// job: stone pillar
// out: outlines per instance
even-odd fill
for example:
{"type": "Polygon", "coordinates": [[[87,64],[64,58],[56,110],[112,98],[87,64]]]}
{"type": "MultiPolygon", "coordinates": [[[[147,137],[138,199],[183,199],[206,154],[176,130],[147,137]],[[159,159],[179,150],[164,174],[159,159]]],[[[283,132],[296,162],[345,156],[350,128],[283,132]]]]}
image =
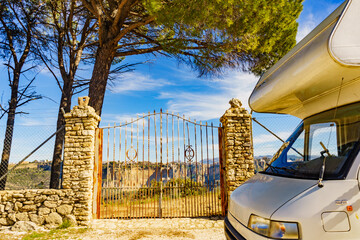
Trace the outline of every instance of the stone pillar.
{"type": "Polygon", "coordinates": [[[252,145],[252,139],[251,116],[242,106],[240,100],[232,98],[229,102],[231,106],[220,119],[223,126],[223,141],[224,147],[225,169],[225,188],[227,197],[239,186],[252,176],[254,175],[254,165],[252,145]]]}
{"type": "Polygon", "coordinates": [[[88,106],[89,97],[79,97],[78,100],[79,105],[74,107],[71,112],[65,114],[65,119],[66,123],[65,130],[66,131],[64,149],[63,176],[63,180],[62,187],[65,189],[71,189],[74,193],[74,214],[79,225],[88,225],[92,218],[92,205],[93,183],[95,140],[95,129],[97,128],[100,118],[92,107],[88,106]]]}

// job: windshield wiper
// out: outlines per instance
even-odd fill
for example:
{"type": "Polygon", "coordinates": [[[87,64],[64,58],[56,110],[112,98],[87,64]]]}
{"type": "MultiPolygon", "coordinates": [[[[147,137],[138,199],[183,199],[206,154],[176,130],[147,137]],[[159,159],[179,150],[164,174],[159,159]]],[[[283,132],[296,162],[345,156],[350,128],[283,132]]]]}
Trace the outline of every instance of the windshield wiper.
{"type": "Polygon", "coordinates": [[[323,157],[323,161],[320,171],[319,179],[318,183],[318,187],[322,188],[324,185],[322,181],[323,181],[323,179],[325,171],[325,166],[326,158],[328,157],[324,156],[325,152],[329,157],[331,156],[328,149],[326,148],[324,144],[320,141],[320,144],[324,150],[320,152],[321,156],[323,157]]]}

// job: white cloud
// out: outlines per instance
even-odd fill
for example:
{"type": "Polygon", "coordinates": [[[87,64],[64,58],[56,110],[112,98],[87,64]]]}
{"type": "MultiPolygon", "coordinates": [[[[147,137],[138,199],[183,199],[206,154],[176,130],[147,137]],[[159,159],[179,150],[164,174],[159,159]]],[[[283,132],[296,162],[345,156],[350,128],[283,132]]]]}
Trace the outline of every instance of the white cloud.
{"type": "MultiPolygon", "coordinates": [[[[118,125],[121,124],[119,123],[124,124],[126,120],[126,122],[129,122],[143,116],[143,114],[124,114],[118,115],[120,114],[113,114],[105,113],[102,116],[102,118],[101,125],[104,127],[109,125],[112,126],[115,124],[118,125]]],[[[146,120],[145,122],[147,122],[146,120]]],[[[142,124],[142,121],[141,122],[142,124]]]]}
{"type": "Polygon", "coordinates": [[[166,80],[162,79],[156,79],[152,78],[149,74],[145,75],[139,72],[129,72],[121,75],[122,76],[113,83],[113,84],[114,85],[109,88],[111,92],[116,93],[122,93],[134,91],[148,91],[155,90],[159,88],[167,85],[171,85],[171,83],[166,80]]]}
{"type": "Polygon", "coordinates": [[[264,145],[260,147],[255,145],[254,148],[254,156],[269,155],[274,155],[279,148],[280,148],[281,144],[280,140],[278,144],[270,144],[264,145]]]}
{"type": "Polygon", "coordinates": [[[299,24],[298,33],[297,31],[296,41],[299,42],[315,28],[318,23],[319,22],[315,19],[313,14],[311,13],[306,16],[304,21],[300,23],[299,24]]]}
{"type": "Polygon", "coordinates": [[[214,90],[217,93],[187,92],[183,91],[179,92],[172,91],[168,92],[161,92],[159,98],[164,99],[168,99],[168,107],[169,111],[179,112],[183,113],[188,117],[189,117],[201,120],[206,120],[220,118],[221,116],[229,106],[228,102],[232,98],[239,98],[245,108],[248,108],[248,99],[258,79],[258,78],[251,74],[235,71],[231,71],[222,78],[213,79],[206,84],[214,90]]]}
{"type": "Polygon", "coordinates": [[[296,40],[298,42],[300,41],[328,16],[339,6],[340,2],[331,4],[326,1],[320,1],[317,6],[317,9],[310,13],[308,9],[304,10],[303,14],[309,13],[308,14],[304,16],[300,15],[299,22],[299,26],[297,35],[296,40]]]}
{"type": "MultiPolygon", "coordinates": [[[[277,142],[281,143],[281,141],[271,134],[261,134],[253,137],[253,141],[254,145],[257,144],[261,145],[262,144],[266,143],[270,143],[274,142],[279,143],[277,142]]],[[[283,132],[279,132],[275,134],[281,138],[281,139],[285,141],[291,134],[293,132],[289,132],[285,131],[283,132]]]]}

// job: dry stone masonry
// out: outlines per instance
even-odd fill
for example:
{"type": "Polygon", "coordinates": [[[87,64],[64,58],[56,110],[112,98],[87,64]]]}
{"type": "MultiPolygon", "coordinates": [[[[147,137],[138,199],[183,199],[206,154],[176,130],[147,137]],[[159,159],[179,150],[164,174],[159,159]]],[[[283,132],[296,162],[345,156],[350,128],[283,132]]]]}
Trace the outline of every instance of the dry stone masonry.
{"type": "Polygon", "coordinates": [[[87,225],[90,223],[92,215],[92,205],[93,183],[94,162],[95,142],[95,129],[97,128],[100,118],[92,107],[88,106],[89,97],[81,97],[79,100],[79,105],[74,107],[71,112],[65,114],[65,119],[66,123],[65,130],[66,130],[65,141],[63,171],[63,182],[62,187],[65,189],[71,189],[74,193],[74,214],[79,225],[87,225]]]}
{"type": "Polygon", "coordinates": [[[224,130],[223,137],[224,141],[225,175],[225,182],[227,197],[239,186],[252,176],[254,175],[254,167],[252,143],[251,115],[242,106],[240,100],[232,98],[229,102],[231,106],[220,119],[224,130]]]}
{"type": "Polygon", "coordinates": [[[4,191],[0,191],[0,226],[8,226],[23,222],[32,222],[50,228],[60,225],[63,221],[67,220],[74,224],[85,225],[89,225],[92,215],[93,170],[94,166],[95,130],[100,119],[92,107],[88,106],[89,97],[79,97],[79,105],[74,107],[71,112],[65,114],[66,124],[65,128],[66,132],[65,139],[63,170],[63,189],[57,190],[52,189],[30,190],[4,191]]]}
{"type": "Polygon", "coordinates": [[[0,191],[0,226],[8,226],[20,221],[30,221],[39,225],[44,225],[49,228],[55,227],[61,224],[66,219],[74,224],[76,224],[73,208],[74,201],[73,198],[74,193],[70,190],[40,189],[42,190],[27,190],[5,191],[0,191]]]}

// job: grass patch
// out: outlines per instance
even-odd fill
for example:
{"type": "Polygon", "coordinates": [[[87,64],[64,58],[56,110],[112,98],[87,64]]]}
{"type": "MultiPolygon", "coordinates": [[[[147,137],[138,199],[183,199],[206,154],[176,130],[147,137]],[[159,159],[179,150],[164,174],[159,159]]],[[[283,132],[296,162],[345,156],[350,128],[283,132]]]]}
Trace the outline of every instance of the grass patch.
{"type": "Polygon", "coordinates": [[[37,232],[34,232],[30,233],[30,234],[23,237],[22,240],[28,240],[39,239],[45,236],[48,233],[43,232],[41,233],[37,232]]]}
{"type": "Polygon", "coordinates": [[[40,240],[65,239],[77,237],[82,234],[89,230],[88,228],[69,228],[71,224],[66,223],[61,225],[56,229],[51,230],[48,232],[33,232],[26,235],[21,239],[23,240],[40,240]]]}
{"type": "Polygon", "coordinates": [[[71,227],[72,225],[70,221],[66,219],[67,220],[63,221],[63,223],[56,228],[58,229],[65,229],[71,227]]]}

